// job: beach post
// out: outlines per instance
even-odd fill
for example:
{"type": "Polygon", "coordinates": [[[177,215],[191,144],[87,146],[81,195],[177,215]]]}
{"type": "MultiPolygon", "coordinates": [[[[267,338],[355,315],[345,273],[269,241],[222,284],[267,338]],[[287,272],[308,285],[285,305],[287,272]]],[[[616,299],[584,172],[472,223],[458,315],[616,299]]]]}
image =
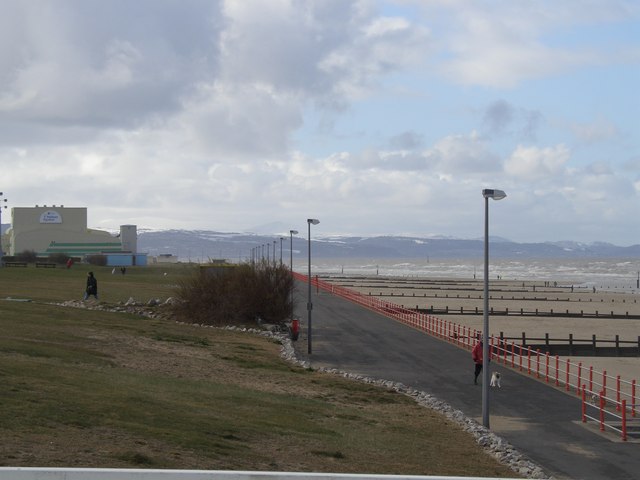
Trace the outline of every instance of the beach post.
{"type": "Polygon", "coordinates": [[[489,385],[490,381],[489,362],[489,282],[489,199],[498,200],[504,199],[506,195],[505,191],[494,189],[484,189],[481,191],[485,201],[484,230],[484,296],[483,319],[483,359],[482,382],[482,410],[483,424],[486,428],[490,428],[489,413],[489,385]]]}

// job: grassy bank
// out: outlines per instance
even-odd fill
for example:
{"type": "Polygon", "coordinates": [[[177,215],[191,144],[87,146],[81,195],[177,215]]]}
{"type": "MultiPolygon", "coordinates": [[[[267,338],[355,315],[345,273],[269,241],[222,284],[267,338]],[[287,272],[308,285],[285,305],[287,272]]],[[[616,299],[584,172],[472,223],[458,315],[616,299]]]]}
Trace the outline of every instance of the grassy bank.
{"type": "MultiPolygon", "coordinates": [[[[404,395],[291,366],[279,357],[279,344],[257,336],[125,314],[57,306],[49,303],[77,299],[82,295],[87,268],[39,269],[0,269],[0,437],[0,465],[21,466],[130,467],[320,471],[442,475],[513,476],[512,472],[482,452],[473,439],[436,413],[420,407],[404,395]],[[11,301],[7,297],[34,300],[29,302],[11,301]]],[[[99,281],[101,300],[112,303],[170,297],[179,278],[190,273],[187,267],[129,269],[126,275],[111,275],[111,269],[92,267],[99,281]]]]}

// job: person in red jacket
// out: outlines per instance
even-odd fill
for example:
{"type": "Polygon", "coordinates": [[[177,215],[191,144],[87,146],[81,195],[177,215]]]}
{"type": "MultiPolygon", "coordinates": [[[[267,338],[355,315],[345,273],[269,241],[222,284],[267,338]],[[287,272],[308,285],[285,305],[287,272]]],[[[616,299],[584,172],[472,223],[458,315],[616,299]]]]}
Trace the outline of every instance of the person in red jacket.
{"type": "Polygon", "coordinates": [[[474,347],[472,351],[472,358],[474,362],[475,366],[474,377],[474,384],[477,384],[478,377],[482,371],[483,363],[483,343],[481,339],[474,347]]]}

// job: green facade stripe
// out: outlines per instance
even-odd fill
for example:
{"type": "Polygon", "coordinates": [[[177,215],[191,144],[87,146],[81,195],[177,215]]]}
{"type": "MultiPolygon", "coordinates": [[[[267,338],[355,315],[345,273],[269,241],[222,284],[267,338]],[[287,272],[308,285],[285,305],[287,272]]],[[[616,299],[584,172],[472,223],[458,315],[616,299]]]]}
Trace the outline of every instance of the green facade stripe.
{"type": "Polygon", "coordinates": [[[105,247],[120,248],[122,243],[118,242],[96,243],[71,243],[55,242],[51,242],[49,246],[50,247],[87,247],[91,248],[100,246],[105,247]]]}

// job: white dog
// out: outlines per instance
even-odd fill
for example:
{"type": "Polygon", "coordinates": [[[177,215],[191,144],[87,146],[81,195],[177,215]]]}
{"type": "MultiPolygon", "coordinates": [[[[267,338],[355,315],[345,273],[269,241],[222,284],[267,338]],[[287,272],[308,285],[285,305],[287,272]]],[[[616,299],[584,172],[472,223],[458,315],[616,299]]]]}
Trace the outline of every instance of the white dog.
{"type": "Polygon", "coordinates": [[[500,381],[501,377],[500,373],[496,372],[493,372],[491,376],[490,385],[492,387],[496,387],[501,388],[501,386],[500,381]]]}

